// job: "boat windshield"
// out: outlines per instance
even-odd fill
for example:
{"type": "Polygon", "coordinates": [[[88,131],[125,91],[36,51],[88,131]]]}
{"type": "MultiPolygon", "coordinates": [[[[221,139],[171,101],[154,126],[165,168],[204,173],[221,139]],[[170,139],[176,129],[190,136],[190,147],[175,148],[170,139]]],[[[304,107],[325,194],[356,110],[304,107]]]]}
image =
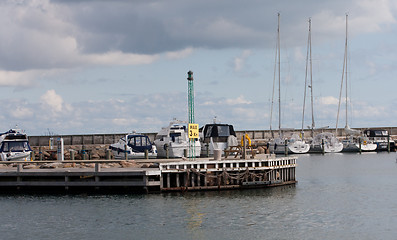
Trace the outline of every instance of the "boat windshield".
{"type": "Polygon", "coordinates": [[[230,134],[229,130],[229,126],[217,126],[218,130],[218,136],[223,137],[228,137],[230,134]]]}
{"type": "Polygon", "coordinates": [[[29,151],[31,150],[29,145],[28,142],[24,141],[19,141],[21,142],[3,142],[2,151],[5,152],[16,152],[29,151]]]}
{"type": "Polygon", "coordinates": [[[147,136],[135,136],[131,138],[130,137],[129,144],[129,145],[134,146],[147,146],[151,145],[150,141],[147,136]]]}

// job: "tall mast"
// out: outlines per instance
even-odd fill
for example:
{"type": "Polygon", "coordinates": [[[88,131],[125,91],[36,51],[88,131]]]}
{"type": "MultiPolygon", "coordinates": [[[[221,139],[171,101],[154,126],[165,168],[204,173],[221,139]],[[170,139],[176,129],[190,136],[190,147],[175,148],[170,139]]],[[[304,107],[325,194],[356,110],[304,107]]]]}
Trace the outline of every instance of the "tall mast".
{"type": "Polygon", "coordinates": [[[278,64],[278,83],[279,87],[278,90],[279,94],[278,98],[279,108],[279,118],[278,116],[279,124],[279,137],[281,137],[281,72],[280,53],[280,13],[278,13],[278,19],[277,38],[277,46],[278,64]]]}
{"type": "Polygon", "coordinates": [[[348,94],[348,75],[347,77],[348,69],[348,16],[346,13],[346,32],[345,49],[345,61],[346,65],[345,70],[345,80],[346,78],[345,85],[345,105],[346,103],[345,110],[346,123],[345,127],[347,130],[348,126],[348,98],[347,100],[348,94]]]}
{"type": "Polygon", "coordinates": [[[310,70],[310,82],[311,100],[311,104],[312,122],[312,132],[315,127],[314,114],[314,110],[313,91],[313,87],[312,70],[312,55],[311,38],[311,19],[309,19],[309,44],[310,48],[309,52],[310,70]]]}
{"type": "Polygon", "coordinates": [[[311,106],[312,122],[311,126],[312,138],[313,136],[313,130],[315,127],[314,117],[313,96],[313,91],[312,70],[312,61],[311,40],[311,20],[309,17],[309,29],[308,33],[307,50],[306,64],[305,81],[304,95],[303,104],[302,125],[302,137],[303,139],[304,123],[305,110],[306,96],[306,91],[307,87],[311,88],[310,89],[311,99],[311,106]],[[310,80],[309,87],[308,84],[308,76],[310,73],[310,80]]]}

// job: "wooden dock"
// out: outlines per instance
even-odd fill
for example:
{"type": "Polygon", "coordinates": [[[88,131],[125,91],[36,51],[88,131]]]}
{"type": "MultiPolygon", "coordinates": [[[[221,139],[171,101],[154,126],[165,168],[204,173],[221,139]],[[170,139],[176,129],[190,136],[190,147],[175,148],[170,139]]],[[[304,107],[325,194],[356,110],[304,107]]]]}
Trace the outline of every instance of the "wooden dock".
{"type": "Polygon", "coordinates": [[[184,191],[213,190],[269,187],[296,183],[296,156],[277,158],[273,155],[261,154],[252,159],[227,159],[215,160],[207,158],[198,158],[193,161],[180,159],[170,160],[153,159],[149,160],[157,167],[145,168],[103,168],[104,161],[95,161],[95,168],[80,168],[24,169],[22,164],[43,164],[39,162],[23,162],[13,163],[17,166],[0,169],[0,191],[4,193],[8,191],[54,190],[71,191],[103,190],[103,191],[120,189],[132,192],[138,191],[151,192],[184,191]]]}

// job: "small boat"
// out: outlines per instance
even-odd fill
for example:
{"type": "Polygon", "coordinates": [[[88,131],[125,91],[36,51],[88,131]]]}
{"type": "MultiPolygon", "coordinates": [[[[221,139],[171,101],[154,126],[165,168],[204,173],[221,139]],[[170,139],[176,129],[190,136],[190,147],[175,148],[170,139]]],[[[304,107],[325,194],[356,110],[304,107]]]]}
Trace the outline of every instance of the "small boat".
{"type": "Polygon", "coordinates": [[[120,138],[118,142],[111,144],[108,148],[112,150],[115,159],[126,159],[126,154],[128,159],[141,158],[146,158],[146,151],[149,158],[157,158],[157,151],[156,147],[151,142],[148,136],[143,135],[139,134],[129,134],[124,137],[120,138]]]}
{"type": "Polygon", "coordinates": [[[342,152],[367,152],[374,151],[377,149],[377,145],[371,140],[367,137],[365,136],[361,136],[361,131],[353,129],[346,127],[344,130],[346,134],[346,138],[342,140],[342,142],[344,146],[342,152]]]}
{"type": "Polygon", "coordinates": [[[366,129],[368,130],[364,130],[364,136],[366,136],[369,140],[373,141],[373,143],[377,145],[376,151],[388,151],[389,145],[389,144],[393,144],[394,146],[394,142],[391,143],[388,131],[383,129],[378,129],[374,130],[366,129]]]}
{"type": "Polygon", "coordinates": [[[182,121],[174,120],[168,126],[161,129],[156,136],[154,143],[156,145],[158,152],[158,157],[167,157],[167,150],[168,152],[168,158],[181,158],[185,156],[190,157],[200,157],[201,146],[200,142],[198,138],[191,141],[188,136],[187,123],[182,121]],[[191,149],[194,151],[189,151],[191,149]]]}
{"type": "Polygon", "coordinates": [[[19,129],[14,128],[0,135],[0,157],[2,161],[26,161],[30,160],[30,157],[32,150],[29,144],[27,135],[19,129]]]}
{"type": "Polygon", "coordinates": [[[324,132],[316,135],[312,140],[310,144],[310,148],[309,153],[334,153],[341,152],[343,148],[343,144],[334,136],[334,134],[328,132],[324,132]]]}
{"type": "Polygon", "coordinates": [[[233,125],[227,124],[216,123],[214,119],[214,123],[210,124],[206,124],[201,130],[200,136],[201,145],[202,143],[201,154],[203,156],[211,156],[214,154],[214,150],[225,150],[230,147],[234,146],[238,146],[238,142],[236,134],[233,125]]]}

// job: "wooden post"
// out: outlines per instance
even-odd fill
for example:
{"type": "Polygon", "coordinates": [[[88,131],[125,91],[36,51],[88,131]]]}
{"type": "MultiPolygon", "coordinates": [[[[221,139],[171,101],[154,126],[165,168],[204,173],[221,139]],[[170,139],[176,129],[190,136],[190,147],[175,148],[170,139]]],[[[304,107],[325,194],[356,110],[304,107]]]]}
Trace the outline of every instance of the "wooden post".
{"type": "Polygon", "coordinates": [[[359,142],[359,152],[361,155],[362,151],[362,146],[361,139],[362,141],[361,137],[358,138],[359,142]]]}
{"type": "Polygon", "coordinates": [[[75,160],[75,150],[71,149],[70,150],[70,160],[73,160],[71,161],[75,160]]]}
{"type": "Polygon", "coordinates": [[[148,156],[148,149],[145,149],[144,151],[145,159],[146,159],[150,158],[148,156]]]}
{"type": "Polygon", "coordinates": [[[325,147],[324,139],[322,139],[321,148],[322,148],[322,152],[323,156],[325,152],[325,148],[324,145],[325,147]]]}
{"type": "Polygon", "coordinates": [[[125,159],[127,162],[128,158],[127,145],[127,142],[125,146],[124,147],[124,151],[125,159]]]}
{"type": "Polygon", "coordinates": [[[169,159],[169,151],[168,144],[165,144],[164,147],[165,147],[166,155],[166,159],[169,159]]]}
{"type": "Polygon", "coordinates": [[[388,150],[387,148],[389,154],[390,152],[390,135],[388,135],[387,140],[388,146],[388,150]]]}
{"type": "Polygon", "coordinates": [[[39,146],[39,160],[42,161],[43,159],[43,155],[42,148],[43,147],[39,146]]]}
{"type": "Polygon", "coordinates": [[[243,136],[243,145],[242,143],[243,150],[243,154],[242,158],[245,159],[246,159],[246,135],[245,134],[247,133],[244,133],[243,136]]]}
{"type": "Polygon", "coordinates": [[[286,138],[284,143],[285,151],[285,156],[288,156],[288,141],[286,138]]]}
{"type": "Polygon", "coordinates": [[[106,158],[108,160],[112,159],[111,158],[111,154],[109,153],[111,153],[110,149],[106,149],[105,153],[106,155],[105,159],[106,158]]]}

